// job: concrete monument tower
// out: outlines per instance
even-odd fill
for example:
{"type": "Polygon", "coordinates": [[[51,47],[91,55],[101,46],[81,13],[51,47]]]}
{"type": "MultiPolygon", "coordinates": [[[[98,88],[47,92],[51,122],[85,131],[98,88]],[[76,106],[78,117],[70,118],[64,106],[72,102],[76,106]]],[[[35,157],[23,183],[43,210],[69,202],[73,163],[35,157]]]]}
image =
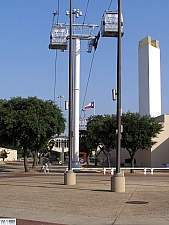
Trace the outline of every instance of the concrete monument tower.
{"type": "Polygon", "coordinates": [[[148,36],[140,41],[139,40],[138,55],[138,62],[139,84],[139,113],[142,115],[146,115],[144,114],[150,115],[154,117],[160,116],[161,114],[161,81],[160,60],[160,54],[159,41],[155,40],[151,40],[151,37],[148,36]]]}

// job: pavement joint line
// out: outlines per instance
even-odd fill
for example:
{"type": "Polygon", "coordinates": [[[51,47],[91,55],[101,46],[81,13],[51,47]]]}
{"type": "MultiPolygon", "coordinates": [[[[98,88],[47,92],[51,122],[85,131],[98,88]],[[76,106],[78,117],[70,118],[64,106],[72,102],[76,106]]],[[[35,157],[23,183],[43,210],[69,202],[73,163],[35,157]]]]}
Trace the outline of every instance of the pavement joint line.
{"type": "MultiPolygon", "coordinates": [[[[120,211],[115,217],[115,219],[112,225],[114,225],[116,222],[118,218],[119,216],[120,218],[120,214],[121,215],[123,211],[126,206],[126,201],[123,205],[122,209],[120,211]]],[[[133,195],[136,191],[137,187],[136,187],[129,197],[127,201],[129,201],[132,197],[133,195]]]]}

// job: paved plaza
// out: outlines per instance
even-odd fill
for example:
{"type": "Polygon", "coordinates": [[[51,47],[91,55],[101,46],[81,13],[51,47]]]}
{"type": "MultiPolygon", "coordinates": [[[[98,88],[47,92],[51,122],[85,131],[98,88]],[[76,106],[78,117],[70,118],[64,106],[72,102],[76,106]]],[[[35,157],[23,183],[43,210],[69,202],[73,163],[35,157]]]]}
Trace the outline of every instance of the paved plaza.
{"type": "Polygon", "coordinates": [[[101,173],[78,173],[76,177],[77,179],[76,185],[70,186],[64,185],[64,174],[57,165],[50,173],[45,174],[38,169],[35,171],[32,170],[28,173],[24,173],[23,162],[12,162],[14,163],[0,164],[0,218],[17,218],[17,225],[104,225],[169,225],[169,173],[165,172],[157,172],[152,175],[148,173],[145,175],[137,172],[133,174],[125,173],[126,185],[126,191],[123,193],[117,193],[111,192],[111,174],[104,175],[101,173]]]}

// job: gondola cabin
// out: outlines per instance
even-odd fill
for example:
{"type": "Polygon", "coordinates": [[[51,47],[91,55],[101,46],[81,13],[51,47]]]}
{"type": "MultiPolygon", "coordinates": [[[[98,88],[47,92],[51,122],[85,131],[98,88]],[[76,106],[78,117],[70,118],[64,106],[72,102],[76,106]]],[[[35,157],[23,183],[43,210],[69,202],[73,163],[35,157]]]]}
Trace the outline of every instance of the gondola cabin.
{"type": "MultiPolygon", "coordinates": [[[[102,37],[118,37],[118,12],[116,11],[105,11],[102,18],[101,25],[101,33],[102,37]]],[[[123,32],[123,18],[121,14],[121,35],[122,37],[124,33],[123,32]]]]}
{"type": "Polygon", "coordinates": [[[66,50],[68,46],[68,39],[67,41],[68,33],[68,29],[66,27],[56,26],[58,25],[53,25],[50,33],[50,40],[49,49],[60,49],[62,51],[66,50]]]}

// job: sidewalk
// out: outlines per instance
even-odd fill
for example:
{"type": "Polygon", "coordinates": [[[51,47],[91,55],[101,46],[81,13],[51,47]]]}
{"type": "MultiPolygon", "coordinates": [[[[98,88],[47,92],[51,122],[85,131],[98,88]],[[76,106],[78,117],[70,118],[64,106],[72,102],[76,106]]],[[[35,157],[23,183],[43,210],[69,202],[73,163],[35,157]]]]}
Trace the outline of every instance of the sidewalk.
{"type": "Polygon", "coordinates": [[[63,185],[63,173],[51,173],[47,174],[41,173],[19,173],[5,172],[0,172],[0,218],[4,217],[9,218],[17,218],[17,225],[103,225],[162,225],[169,225],[169,173],[154,173],[154,175],[145,175],[137,173],[133,174],[125,174],[126,182],[126,189],[125,193],[115,193],[110,191],[111,187],[111,175],[93,174],[77,174],[77,180],[76,185],[72,186],[63,185]]]}

